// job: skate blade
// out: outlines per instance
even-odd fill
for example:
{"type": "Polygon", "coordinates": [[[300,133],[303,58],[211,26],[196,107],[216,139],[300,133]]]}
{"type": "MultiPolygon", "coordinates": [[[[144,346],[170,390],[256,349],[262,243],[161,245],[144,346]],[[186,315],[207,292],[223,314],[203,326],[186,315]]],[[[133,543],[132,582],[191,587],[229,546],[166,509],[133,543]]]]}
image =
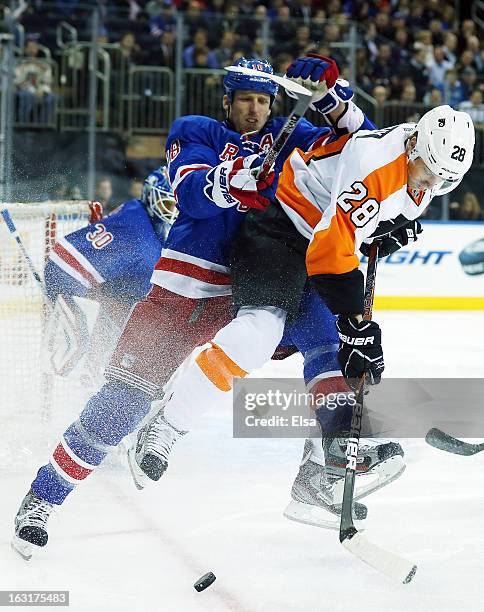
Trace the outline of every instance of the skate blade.
{"type": "Polygon", "coordinates": [[[14,535],[11,541],[11,548],[17,553],[25,560],[28,561],[32,558],[34,547],[34,545],[29,542],[27,542],[18,537],[19,536],[14,535]]]}
{"type": "MultiPolygon", "coordinates": [[[[284,516],[290,520],[309,525],[326,529],[339,530],[340,526],[340,518],[331,512],[319,506],[291,500],[283,512],[284,516]]],[[[354,521],[359,531],[364,531],[364,527],[362,527],[361,521],[354,521]]]]}
{"type": "Polygon", "coordinates": [[[136,461],[136,451],[135,447],[131,447],[128,451],[127,455],[128,463],[130,471],[133,481],[135,485],[138,490],[142,490],[145,488],[149,481],[148,477],[144,473],[139,467],[136,461]]]}
{"type": "MultiPolygon", "coordinates": [[[[398,478],[404,471],[406,466],[401,455],[396,455],[378,464],[367,473],[357,475],[355,482],[354,502],[368,495],[386,486],[398,478]]],[[[344,478],[342,478],[335,483],[333,491],[333,496],[334,504],[342,504],[344,485],[344,478]]]]}

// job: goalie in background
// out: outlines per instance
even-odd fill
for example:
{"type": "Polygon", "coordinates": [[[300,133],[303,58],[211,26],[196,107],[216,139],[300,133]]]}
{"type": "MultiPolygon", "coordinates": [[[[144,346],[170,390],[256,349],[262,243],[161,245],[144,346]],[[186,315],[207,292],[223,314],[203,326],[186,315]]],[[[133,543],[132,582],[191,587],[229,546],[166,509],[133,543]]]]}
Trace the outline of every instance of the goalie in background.
{"type": "Polygon", "coordinates": [[[160,167],[145,178],[140,199],[130,199],[103,218],[100,206],[94,211],[90,224],[58,240],[49,255],[44,273],[47,292],[55,307],[46,329],[46,346],[49,371],[67,377],[73,370],[92,384],[98,384],[104,366],[116,341],[132,305],[146,294],[150,288],[150,277],[172,224],[178,213],[165,167],[160,167]]]}

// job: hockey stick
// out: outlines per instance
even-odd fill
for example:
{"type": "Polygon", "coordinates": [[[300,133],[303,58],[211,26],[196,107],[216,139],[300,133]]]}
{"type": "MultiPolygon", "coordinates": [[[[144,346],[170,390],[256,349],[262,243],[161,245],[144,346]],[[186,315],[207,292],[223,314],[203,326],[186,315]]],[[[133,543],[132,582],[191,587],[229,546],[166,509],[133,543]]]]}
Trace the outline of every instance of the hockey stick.
{"type": "Polygon", "coordinates": [[[271,80],[283,86],[287,90],[298,96],[297,102],[275,139],[272,145],[266,155],[263,163],[259,170],[257,178],[260,179],[270,173],[280,152],[295,129],[298,123],[308,109],[314,93],[290,79],[248,68],[236,66],[229,66],[224,69],[230,72],[234,72],[242,74],[271,80]]]}
{"type": "Polygon", "coordinates": [[[484,443],[475,444],[462,441],[448,434],[437,428],[431,428],[427,434],[425,439],[428,444],[438,449],[451,453],[464,456],[471,456],[484,450],[484,443]]]}
{"type": "MultiPolygon", "coordinates": [[[[354,526],[352,513],[359,442],[361,432],[365,376],[363,375],[360,379],[356,390],[357,400],[353,408],[352,418],[346,453],[347,459],[341,515],[339,538],[342,545],[350,552],[375,569],[390,577],[406,584],[411,581],[416,572],[417,566],[395,554],[383,549],[366,539],[354,526]]],[[[378,255],[378,245],[375,241],[371,246],[368,261],[364,300],[364,320],[371,320],[373,306],[378,255]]]]}
{"type": "Polygon", "coordinates": [[[10,233],[17,243],[17,245],[24,258],[44,297],[52,309],[52,306],[46,292],[45,286],[30,257],[20,236],[16,226],[7,208],[3,208],[0,212],[10,233]]]}

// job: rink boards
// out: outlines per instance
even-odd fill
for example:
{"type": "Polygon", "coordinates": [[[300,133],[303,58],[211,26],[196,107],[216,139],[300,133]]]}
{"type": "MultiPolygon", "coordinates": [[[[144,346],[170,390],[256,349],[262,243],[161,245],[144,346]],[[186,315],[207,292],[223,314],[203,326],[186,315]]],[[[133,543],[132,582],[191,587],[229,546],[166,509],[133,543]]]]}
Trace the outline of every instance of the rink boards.
{"type": "Polygon", "coordinates": [[[484,224],[480,222],[423,222],[423,234],[418,236],[418,241],[403,248],[381,261],[378,271],[376,295],[376,307],[380,309],[449,310],[471,310],[484,309],[484,224]]]}

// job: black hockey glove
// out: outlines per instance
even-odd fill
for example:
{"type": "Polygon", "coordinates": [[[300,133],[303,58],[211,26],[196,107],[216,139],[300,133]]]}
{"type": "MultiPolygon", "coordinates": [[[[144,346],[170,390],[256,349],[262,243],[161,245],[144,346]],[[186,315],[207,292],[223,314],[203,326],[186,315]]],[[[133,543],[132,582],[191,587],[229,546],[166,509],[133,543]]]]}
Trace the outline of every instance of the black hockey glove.
{"type": "Polygon", "coordinates": [[[355,319],[339,316],[336,324],[340,341],[338,352],[338,361],[343,375],[351,387],[355,387],[359,378],[363,373],[367,373],[367,383],[372,384],[378,384],[381,380],[381,375],[384,370],[384,363],[381,342],[381,331],[379,325],[374,321],[362,321],[358,323],[355,319]]]}
{"type": "MultiPolygon", "coordinates": [[[[417,235],[423,232],[422,226],[418,220],[413,220],[388,234],[378,238],[380,242],[378,258],[386,257],[412,242],[417,241],[417,235]]],[[[368,258],[371,244],[363,242],[360,247],[360,252],[368,258]]]]}

